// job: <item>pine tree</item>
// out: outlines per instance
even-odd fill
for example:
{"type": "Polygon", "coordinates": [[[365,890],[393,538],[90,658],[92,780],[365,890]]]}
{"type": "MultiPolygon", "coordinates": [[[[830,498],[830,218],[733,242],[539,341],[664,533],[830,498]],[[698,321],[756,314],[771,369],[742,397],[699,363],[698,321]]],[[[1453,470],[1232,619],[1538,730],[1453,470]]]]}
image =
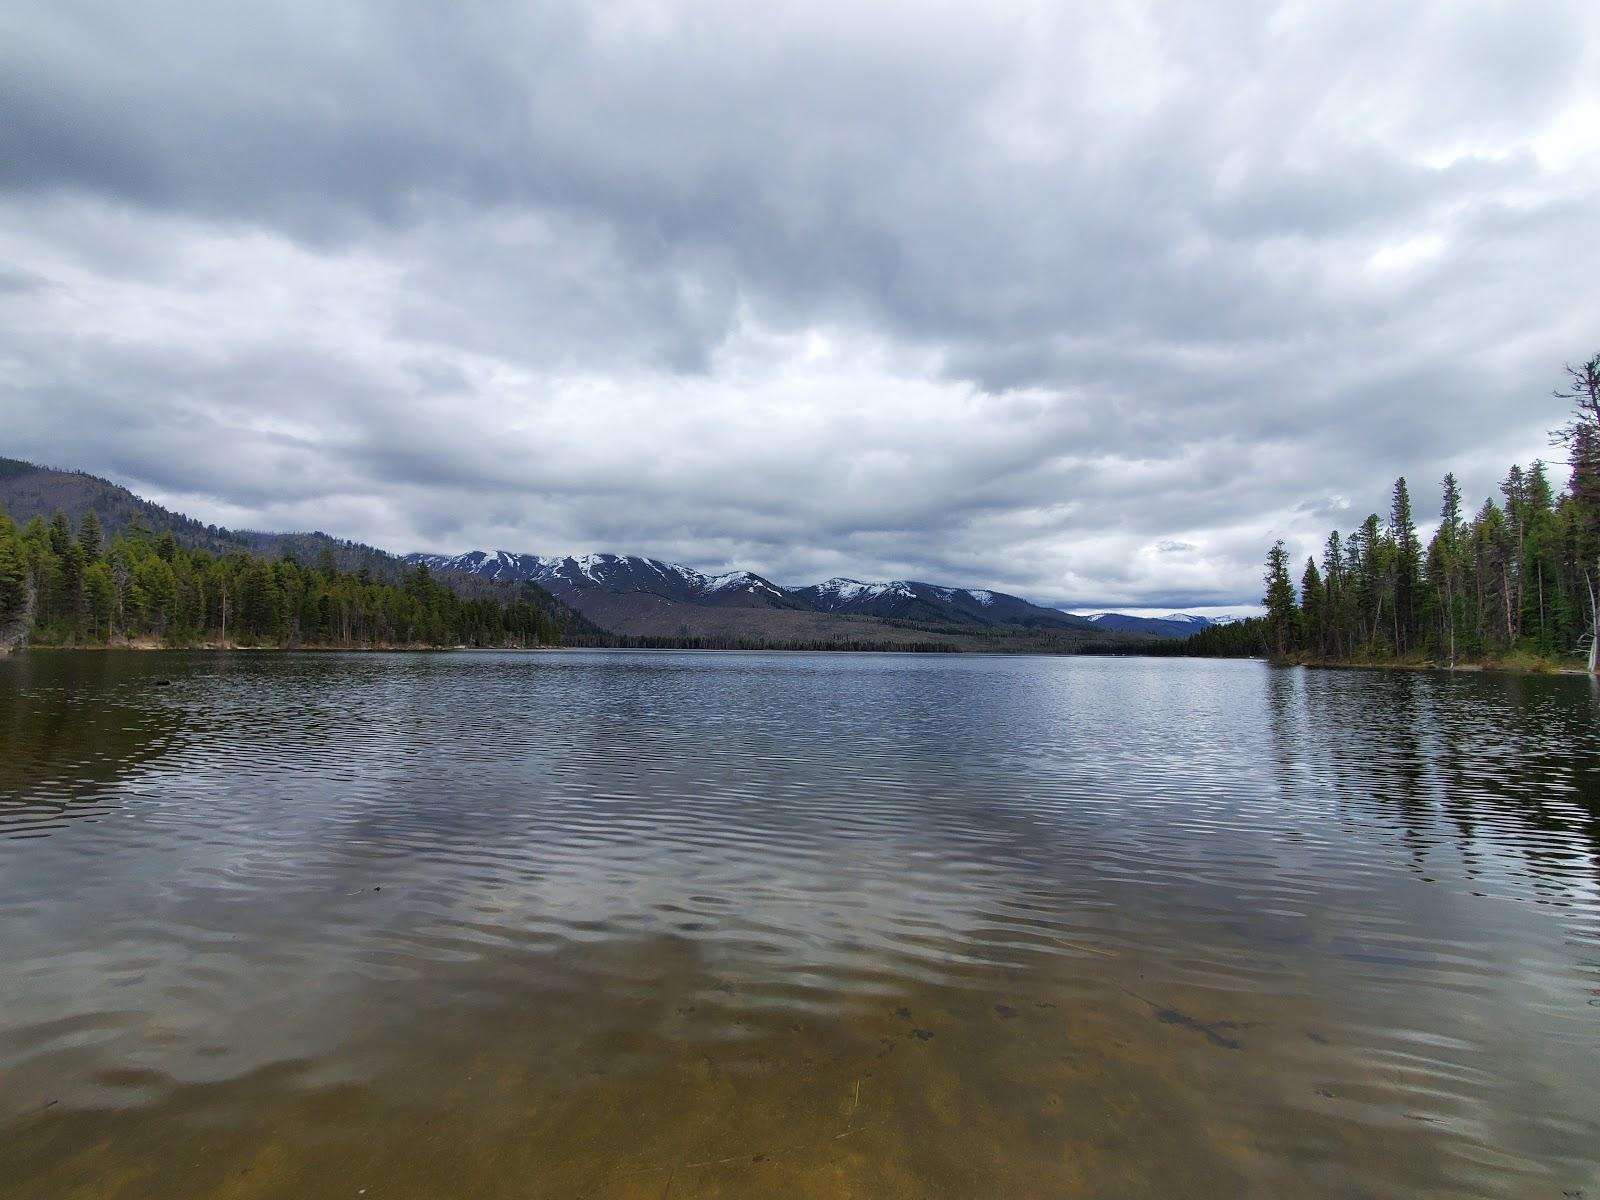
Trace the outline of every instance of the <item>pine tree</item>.
{"type": "Polygon", "coordinates": [[[1348,536],[1332,531],[1324,545],[1319,576],[1310,562],[1302,578],[1297,625],[1283,619],[1295,606],[1282,578],[1282,542],[1268,561],[1269,614],[1261,622],[1283,654],[1298,636],[1313,652],[1341,658],[1437,655],[1453,663],[1529,651],[1548,658],[1589,650],[1591,671],[1600,667],[1600,381],[1600,355],[1568,370],[1569,390],[1555,393],[1573,403],[1573,418],[1554,434],[1567,448],[1572,471],[1565,490],[1556,496],[1544,462],[1511,466],[1499,488],[1504,507],[1492,497],[1467,521],[1461,489],[1454,475],[1443,477],[1439,527],[1423,552],[1418,539],[1405,478],[1395,481],[1387,522],[1372,514],[1348,536]]]}
{"type": "Polygon", "coordinates": [[[86,568],[84,574],[85,618],[85,629],[91,640],[104,641],[109,637],[116,608],[116,581],[110,565],[103,559],[97,559],[86,568]]]}
{"type": "Polygon", "coordinates": [[[1294,591],[1288,572],[1289,555],[1281,538],[1269,552],[1264,580],[1266,587],[1264,601],[1266,607],[1270,636],[1278,657],[1284,657],[1292,650],[1297,615],[1294,591]]]}
{"type": "Polygon", "coordinates": [[[1406,655],[1415,639],[1417,603],[1420,591],[1420,551],[1406,481],[1401,476],[1394,484],[1388,533],[1394,547],[1393,568],[1393,614],[1394,648],[1397,655],[1406,655]]]}
{"type": "Polygon", "coordinates": [[[1362,626],[1361,637],[1370,653],[1379,647],[1386,613],[1392,611],[1392,606],[1385,604],[1391,591],[1388,566],[1389,550],[1377,514],[1369,514],[1358,534],[1352,536],[1359,555],[1358,591],[1362,626]]]}
{"type": "Polygon", "coordinates": [[[1328,656],[1326,620],[1327,616],[1323,581],[1313,558],[1308,557],[1302,577],[1300,598],[1301,620],[1301,643],[1309,652],[1321,657],[1328,656]]]}
{"type": "Polygon", "coordinates": [[[1521,616],[1523,607],[1524,581],[1522,570],[1525,560],[1528,509],[1527,480],[1519,464],[1512,464],[1500,488],[1505,502],[1502,511],[1505,523],[1506,554],[1503,564],[1504,576],[1502,584],[1506,600],[1506,633],[1508,644],[1515,644],[1521,636],[1521,616]]]}
{"type": "Polygon", "coordinates": [[[20,538],[9,518],[0,511],[0,630],[18,620],[26,607],[28,596],[28,572],[20,538]]]}
{"type": "Polygon", "coordinates": [[[1518,620],[1524,639],[1541,655],[1557,654],[1556,629],[1553,620],[1553,603],[1561,574],[1558,554],[1559,536],[1553,496],[1543,461],[1535,460],[1525,475],[1522,502],[1522,557],[1518,567],[1522,604],[1518,620]]]}
{"type": "Polygon", "coordinates": [[[551,598],[534,584],[526,584],[509,604],[490,599],[464,600],[424,569],[397,585],[376,579],[369,570],[341,574],[331,556],[322,556],[316,570],[303,568],[290,556],[272,563],[241,552],[218,558],[203,550],[188,550],[169,532],[158,535],[136,525],[107,543],[87,517],[75,538],[59,521],[35,519],[22,531],[0,511],[0,623],[9,638],[23,632],[36,643],[59,644],[127,637],[154,637],[171,646],[200,639],[237,639],[291,646],[307,642],[368,645],[400,641],[434,644],[534,645],[560,643],[564,632],[544,609],[551,598]]]}
{"type": "Polygon", "coordinates": [[[1439,624],[1441,635],[1441,649],[1447,652],[1450,663],[1454,664],[1457,657],[1458,600],[1462,527],[1460,488],[1453,473],[1447,473],[1442,482],[1442,497],[1440,526],[1430,550],[1430,580],[1438,596],[1439,624]]]}
{"type": "Polygon", "coordinates": [[[65,554],[73,539],[70,522],[65,512],[58,509],[53,515],[49,525],[49,543],[52,552],[59,556],[65,554]]]}
{"type": "Polygon", "coordinates": [[[85,515],[80,525],[78,538],[86,563],[94,563],[100,558],[103,548],[103,534],[100,521],[94,510],[90,509],[85,515]]]}
{"type": "Polygon", "coordinates": [[[1323,650],[1325,654],[1337,657],[1346,653],[1342,632],[1345,621],[1344,559],[1340,536],[1336,529],[1329,534],[1324,550],[1323,571],[1324,569],[1326,643],[1323,650]]]}
{"type": "Polygon", "coordinates": [[[157,556],[149,556],[138,562],[133,569],[130,590],[130,597],[141,627],[138,632],[163,637],[173,621],[177,598],[173,571],[167,560],[157,556]]]}

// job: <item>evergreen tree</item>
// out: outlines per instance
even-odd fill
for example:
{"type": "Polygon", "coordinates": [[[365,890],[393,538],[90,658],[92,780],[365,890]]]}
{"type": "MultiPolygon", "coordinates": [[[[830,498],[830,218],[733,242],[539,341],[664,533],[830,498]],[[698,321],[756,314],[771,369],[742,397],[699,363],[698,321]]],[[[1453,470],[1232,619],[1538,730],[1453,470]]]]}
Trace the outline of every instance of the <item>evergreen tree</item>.
{"type": "Polygon", "coordinates": [[[1407,654],[1415,638],[1417,607],[1420,590],[1420,551],[1406,481],[1402,476],[1394,484],[1388,533],[1394,549],[1392,561],[1393,619],[1393,647],[1396,654],[1403,656],[1407,654]]]}
{"type": "Polygon", "coordinates": [[[1324,583],[1313,558],[1307,557],[1301,583],[1300,606],[1301,645],[1310,653],[1324,657],[1328,655],[1324,583]]]}
{"type": "Polygon", "coordinates": [[[1506,603],[1506,638],[1508,645],[1516,643],[1520,637],[1524,592],[1523,569],[1527,537],[1528,495],[1527,480],[1519,464],[1513,464],[1500,487],[1505,502],[1502,511],[1504,523],[1505,557],[1503,585],[1506,603]]]}
{"type": "Polygon", "coordinates": [[[1554,604],[1561,572],[1559,555],[1560,535],[1553,494],[1543,462],[1536,460],[1525,475],[1521,504],[1522,556],[1518,569],[1522,602],[1518,622],[1524,641],[1538,654],[1547,656],[1559,653],[1554,604]]]}
{"type": "Polygon", "coordinates": [[[0,630],[20,618],[26,607],[28,595],[28,571],[20,536],[10,519],[0,512],[0,630]]]}
{"type": "Polygon", "coordinates": [[[92,564],[99,559],[103,549],[103,534],[100,521],[94,510],[90,509],[85,515],[80,525],[78,539],[83,552],[86,564],[92,564]]]}
{"type": "Polygon", "coordinates": [[[130,589],[131,603],[144,631],[160,637],[166,633],[173,617],[177,599],[174,575],[168,562],[157,556],[141,558],[133,568],[130,589]]]}
{"type": "Polygon", "coordinates": [[[1441,524],[1430,548],[1429,579],[1438,598],[1437,604],[1440,645],[1445,649],[1452,665],[1457,659],[1457,632],[1460,619],[1458,604],[1462,526],[1460,488],[1453,473],[1447,473],[1442,482],[1441,524]]]}
{"type": "Polygon", "coordinates": [[[48,528],[49,543],[52,553],[59,556],[65,554],[73,539],[72,531],[69,519],[64,511],[57,509],[53,515],[48,528]]]}
{"type": "Polygon", "coordinates": [[[116,582],[110,564],[103,560],[95,560],[84,571],[85,610],[85,632],[92,641],[104,641],[110,636],[116,611],[116,582]]]}
{"type": "Polygon", "coordinates": [[[1325,544],[1323,566],[1325,579],[1324,622],[1325,630],[1322,654],[1336,657],[1341,656],[1348,652],[1342,636],[1342,630],[1346,620],[1344,574],[1344,556],[1339,531],[1332,530],[1325,544]]]}
{"type": "Polygon", "coordinates": [[[1556,393],[1573,403],[1573,417],[1555,435],[1567,448],[1572,472],[1564,491],[1557,496],[1544,462],[1511,466],[1499,487],[1501,503],[1489,497],[1469,520],[1460,486],[1453,473],[1443,477],[1439,527],[1423,550],[1417,533],[1405,478],[1395,481],[1387,522],[1372,514],[1347,537],[1331,531],[1324,547],[1320,572],[1309,562],[1301,581],[1298,623],[1284,620],[1295,604],[1282,573],[1282,542],[1269,559],[1266,629],[1277,654],[1289,652],[1297,636],[1310,653],[1343,659],[1434,656],[1454,663],[1464,660],[1492,661],[1518,653],[1554,659],[1588,651],[1592,671],[1600,657],[1600,445],[1600,355],[1568,371],[1569,389],[1556,393]]]}
{"type": "Polygon", "coordinates": [[[1288,571],[1289,556],[1281,539],[1274,544],[1268,555],[1264,599],[1271,642],[1278,657],[1285,657],[1294,647],[1294,638],[1297,615],[1294,590],[1288,571]]]}
{"type": "Polygon", "coordinates": [[[1567,367],[1569,390],[1555,390],[1555,397],[1573,402],[1573,415],[1555,437],[1567,447],[1572,472],[1569,494],[1575,511],[1571,515],[1568,541],[1569,569],[1575,583],[1581,584],[1587,604],[1588,625],[1585,634],[1588,644],[1588,667],[1592,674],[1600,667],[1600,353],[1583,364],[1567,367]]]}
{"type": "Polygon", "coordinates": [[[535,585],[524,585],[510,602],[462,599],[425,569],[412,573],[398,586],[378,580],[365,568],[355,574],[339,572],[331,554],[320,555],[316,569],[304,568],[290,556],[273,562],[240,552],[218,557],[204,550],[187,550],[170,532],[157,535],[136,526],[106,543],[97,523],[86,517],[75,537],[66,519],[34,520],[22,531],[0,510],[0,625],[42,644],[72,644],[148,636],[171,646],[211,640],[286,646],[313,644],[351,646],[394,644],[526,646],[560,644],[564,630],[550,612],[550,597],[535,585]]]}
{"type": "Polygon", "coordinates": [[[1390,546],[1382,531],[1379,516],[1370,513],[1358,534],[1352,538],[1359,555],[1359,570],[1357,585],[1361,618],[1361,638],[1369,655],[1379,646],[1386,618],[1391,612],[1390,546]]]}

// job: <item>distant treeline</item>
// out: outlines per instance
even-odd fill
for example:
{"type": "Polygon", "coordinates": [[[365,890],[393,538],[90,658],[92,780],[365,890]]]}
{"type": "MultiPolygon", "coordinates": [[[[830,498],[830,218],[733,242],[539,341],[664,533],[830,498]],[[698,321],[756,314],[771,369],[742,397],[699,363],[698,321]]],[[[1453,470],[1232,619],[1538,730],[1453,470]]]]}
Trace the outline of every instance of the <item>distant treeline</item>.
{"type": "Polygon", "coordinates": [[[1320,562],[1308,557],[1296,589],[1287,552],[1281,540],[1269,552],[1266,575],[1266,644],[1275,657],[1343,661],[1494,661],[1521,656],[1550,662],[1589,652],[1591,670],[1600,578],[1600,357],[1567,369],[1571,388],[1555,394],[1575,403],[1575,417],[1556,434],[1569,452],[1570,474],[1565,491],[1556,496],[1544,463],[1511,467],[1500,487],[1501,503],[1490,497],[1469,519],[1454,475],[1443,478],[1439,528],[1425,547],[1419,538],[1406,479],[1395,481],[1387,521],[1373,513],[1352,533],[1330,532],[1320,562]]]}
{"type": "Polygon", "coordinates": [[[220,554],[181,546],[171,530],[155,533],[135,527],[106,541],[97,514],[88,511],[75,530],[64,513],[19,527],[0,508],[0,645],[18,641],[67,646],[149,639],[171,647],[213,642],[250,646],[533,646],[563,643],[566,610],[553,611],[539,588],[518,599],[462,598],[420,566],[396,583],[374,578],[368,570],[340,571],[331,550],[323,548],[315,565],[303,565],[291,556],[269,559],[241,551],[220,554]]]}
{"type": "Polygon", "coordinates": [[[992,626],[898,618],[851,616],[845,618],[858,632],[827,637],[752,636],[737,634],[695,634],[686,626],[673,633],[632,635],[569,631],[566,646],[608,646],[649,649],[679,649],[1024,654],[1068,655],[1106,646],[1125,653],[1142,644],[1142,639],[1125,635],[1108,636],[1091,629],[1087,632],[1071,627],[1034,626],[992,626]]]}
{"type": "Polygon", "coordinates": [[[1214,657],[1257,658],[1269,656],[1267,620],[1262,617],[1252,617],[1206,627],[1186,638],[1146,638],[1133,643],[1084,644],[1077,652],[1088,655],[1130,655],[1165,657],[1214,657]]]}
{"type": "Polygon", "coordinates": [[[636,649],[723,650],[760,651],[834,651],[932,653],[959,653],[964,648],[951,642],[907,641],[867,638],[806,639],[802,638],[767,638],[755,639],[733,636],[681,634],[671,635],[573,634],[568,636],[564,644],[570,647],[606,647],[636,649]]]}

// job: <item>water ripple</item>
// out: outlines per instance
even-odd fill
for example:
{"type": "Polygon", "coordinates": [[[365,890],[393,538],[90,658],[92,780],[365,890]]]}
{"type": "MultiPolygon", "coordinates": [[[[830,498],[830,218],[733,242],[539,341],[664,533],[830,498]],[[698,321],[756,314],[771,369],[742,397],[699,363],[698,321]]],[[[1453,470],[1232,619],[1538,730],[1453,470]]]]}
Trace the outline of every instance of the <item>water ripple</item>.
{"type": "MultiPolygon", "coordinates": [[[[914,1195],[1157,1194],[1559,1195],[1595,1185],[1600,1129],[1600,703],[1587,680],[1270,670],[1260,664],[865,656],[566,653],[439,655],[31,655],[0,663],[0,1080],[0,1172],[42,1195],[127,1185],[129,1194],[213,1194],[223,1169],[256,1170],[270,1143],[311,1165],[326,1146],[383,1148],[375,1180],[451,1162],[458,1193],[482,1163],[526,1167],[550,1195],[630,1193],[689,1162],[706,1194],[770,1190],[749,1172],[789,1155],[788,1193],[914,1195]],[[205,1113],[215,1160],[185,1169],[160,1150],[205,1113]],[[405,1132],[427,1128],[436,1159],[417,1159],[405,1132]],[[857,1124],[865,1087],[876,1123],[857,1124]]],[[[333,1166],[291,1179],[300,1194],[341,1194],[333,1166]]]]}

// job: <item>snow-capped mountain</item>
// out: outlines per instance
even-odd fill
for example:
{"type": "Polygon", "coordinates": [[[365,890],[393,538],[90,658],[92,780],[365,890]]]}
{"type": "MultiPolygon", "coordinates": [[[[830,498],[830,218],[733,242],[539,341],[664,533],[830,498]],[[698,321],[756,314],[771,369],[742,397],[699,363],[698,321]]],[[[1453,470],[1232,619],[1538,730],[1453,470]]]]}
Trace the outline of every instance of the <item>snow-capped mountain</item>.
{"type": "Polygon", "coordinates": [[[805,606],[791,599],[788,590],[745,570],[710,576],[681,565],[644,557],[603,554],[557,557],[475,550],[458,556],[408,554],[407,561],[426,563],[431,570],[467,572],[503,582],[533,581],[563,600],[586,592],[639,593],[678,603],[756,607],[800,608],[805,606]]]}
{"type": "Polygon", "coordinates": [[[1157,637],[1185,638],[1207,627],[1221,622],[1196,614],[1174,613],[1159,617],[1143,617],[1121,613],[1107,612],[1086,615],[1086,619],[1094,623],[1096,627],[1114,632],[1139,634],[1157,637]]]}
{"type": "Polygon", "coordinates": [[[819,584],[785,587],[745,570],[710,576],[685,566],[645,557],[604,554],[558,557],[477,550],[455,556],[411,554],[406,561],[426,563],[431,570],[465,572],[504,582],[532,581],[593,619],[616,621],[628,613],[619,609],[619,597],[635,597],[632,608],[644,606],[655,612],[663,605],[784,609],[934,623],[984,626],[1011,625],[1032,628],[1092,629],[1086,619],[1031,603],[1014,596],[988,590],[958,588],[905,580],[869,582],[840,577],[819,584]]]}
{"type": "Polygon", "coordinates": [[[981,625],[1018,625],[1028,627],[1083,627],[1082,619],[1031,603],[1014,596],[981,589],[965,589],[913,581],[865,582],[838,576],[820,584],[792,589],[791,593],[817,611],[860,614],[892,619],[937,621],[981,625]]]}

